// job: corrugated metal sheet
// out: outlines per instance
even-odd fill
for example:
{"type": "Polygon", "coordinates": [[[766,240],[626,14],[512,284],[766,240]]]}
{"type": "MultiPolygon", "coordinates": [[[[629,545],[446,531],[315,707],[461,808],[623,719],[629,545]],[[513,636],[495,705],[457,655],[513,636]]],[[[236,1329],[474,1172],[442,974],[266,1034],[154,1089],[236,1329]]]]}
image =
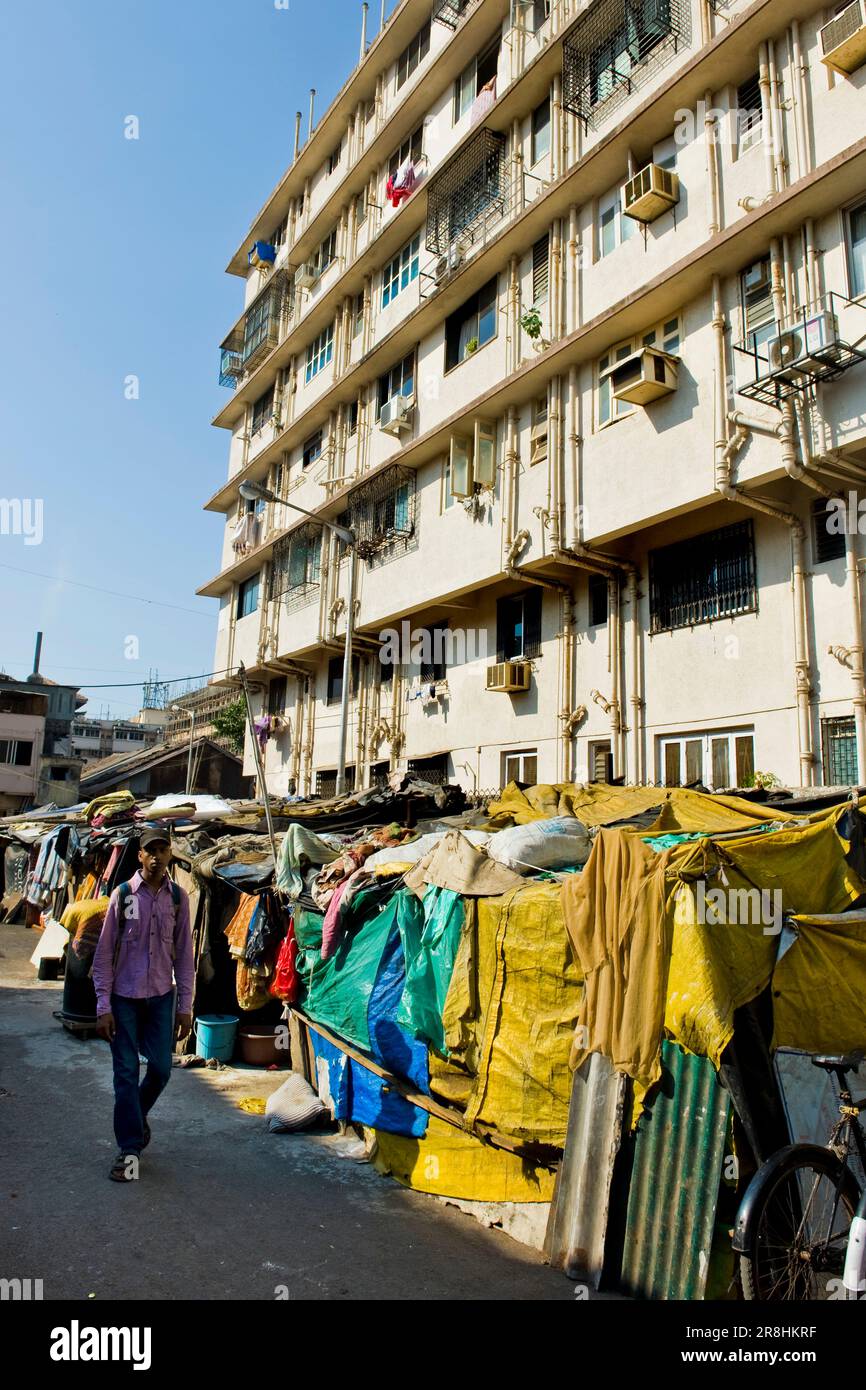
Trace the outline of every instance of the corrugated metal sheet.
{"type": "Polygon", "coordinates": [[[574,1075],[565,1147],[558,1175],[545,1243],[545,1253],[552,1266],[562,1268],[571,1278],[586,1277],[596,1289],[599,1285],[603,1265],[612,1175],[621,1140],[626,1077],[616,1072],[607,1058],[595,1052],[574,1075]]]}
{"type": "Polygon", "coordinates": [[[726,1138],[729,1101],[710,1061],[686,1053],[666,1041],[662,1049],[663,1080],[650,1114],[642,1117],[639,1125],[629,1189],[620,1289],[635,1296],[653,1299],[702,1299],[707,1277],[726,1138]]]}

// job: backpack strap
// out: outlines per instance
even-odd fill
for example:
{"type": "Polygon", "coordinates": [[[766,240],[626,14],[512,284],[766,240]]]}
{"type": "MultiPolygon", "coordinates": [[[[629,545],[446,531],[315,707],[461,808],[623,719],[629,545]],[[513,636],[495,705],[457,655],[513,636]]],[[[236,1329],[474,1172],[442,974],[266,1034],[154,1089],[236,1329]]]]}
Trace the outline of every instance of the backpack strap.
{"type": "Polygon", "coordinates": [[[123,924],[126,918],[126,908],[131,896],[131,884],[126,881],[121,883],[116,891],[118,895],[117,904],[117,930],[113,958],[113,974],[116,974],[119,957],[123,936],[123,924]]]}

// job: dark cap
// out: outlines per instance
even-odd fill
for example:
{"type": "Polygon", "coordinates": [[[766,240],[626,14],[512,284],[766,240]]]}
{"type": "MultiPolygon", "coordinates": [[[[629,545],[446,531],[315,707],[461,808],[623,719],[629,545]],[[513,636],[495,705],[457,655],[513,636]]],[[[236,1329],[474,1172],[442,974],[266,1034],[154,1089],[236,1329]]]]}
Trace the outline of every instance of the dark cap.
{"type": "Polygon", "coordinates": [[[146,828],[141,834],[139,844],[142,849],[153,843],[160,842],[171,845],[171,832],[169,827],[163,825],[155,824],[146,828]]]}

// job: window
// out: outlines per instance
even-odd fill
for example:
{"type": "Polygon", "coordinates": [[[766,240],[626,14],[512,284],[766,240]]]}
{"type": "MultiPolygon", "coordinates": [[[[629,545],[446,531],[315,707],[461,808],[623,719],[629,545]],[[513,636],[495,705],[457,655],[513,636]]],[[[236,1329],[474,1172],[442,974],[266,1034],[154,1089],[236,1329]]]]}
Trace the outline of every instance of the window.
{"type": "Polygon", "coordinates": [[[636,228],[635,220],[625,215],[622,211],[621,188],[618,186],[599,199],[598,208],[598,253],[601,258],[609,254],[634,235],[636,228]]]}
{"type": "Polygon", "coordinates": [[[281,591],[287,591],[293,596],[306,591],[319,582],[320,573],[322,532],[318,526],[310,530],[304,525],[275,547],[272,575],[272,597],[281,591]]]}
{"type": "Polygon", "coordinates": [[[340,141],[336,148],[327,159],[327,172],[329,176],[333,174],[338,167],[341,160],[344,146],[344,137],[341,137],[340,141]]]}
{"type": "Polygon", "coordinates": [[[542,590],[534,587],[522,593],[499,599],[497,603],[497,662],[522,658],[534,658],[541,655],[542,590]]]}
{"type": "Polygon", "coordinates": [[[753,523],[749,520],[703,534],[650,553],[650,629],[653,633],[698,624],[757,610],[757,596],[753,523]]]}
{"type": "Polygon", "coordinates": [[[448,754],[444,753],[434,756],[408,760],[408,771],[416,774],[423,780],[436,785],[445,785],[448,781],[448,754]]]}
{"type": "Polygon", "coordinates": [[[352,336],[355,337],[363,331],[364,315],[364,297],[363,293],[359,293],[354,297],[352,309],[352,336]]]}
{"type": "Polygon", "coordinates": [[[414,394],[415,355],[413,351],[378,379],[378,413],[380,414],[383,406],[397,395],[409,397],[414,394]]]}
{"type": "MultiPolygon", "coordinates": [[[[337,769],[316,771],[316,796],[326,799],[336,797],[336,791],[337,769]]],[[[347,765],[345,769],[345,784],[347,791],[353,791],[355,786],[355,765],[347,765]]]]}
{"type": "Polygon", "coordinates": [[[605,576],[590,574],[588,583],[589,626],[604,626],[608,620],[608,582],[605,576]]]}
{"type": "Polygon", "coordinates": [[[287,678],[283,676],[273,679],[270,683],[268,689],[268,715],[281,715],[285,711],[287,699],[287,678]]]}
{"type": "Polygon", "coordinates": [[[29,767],[32,762],[34,744],[32,740],[23,740],[9,739],[0,741],[0,764],[10,766],[29,767]]]}
{"type": "Polygon", "coordinates": [[[350,436],[356,433],[358,425],[358,417],[359,411],[358,400],[356,399],[349,404],[348,425],[348,433],[350,436]]]}
{"type": "Polygon", "coordinates": [[[531,142],[531,165],[535,164],[549,152],[550,146],[550,101],[548,96],[533,112],[532,117],[531,142]]]}
{"type": "Polygon", "coordinates": [[[277,249],[285,243],[287,234],[288,220],[288,213],[280,223],[271,235],[269,239],[270,243],[277,249]]]}
{"type": "Polygon", "coordinates": [[[446,320],[445,371],[449,370],[466,359],[471,353],[468,349],[469,343],[474,343],[473,351],[489,342],[496,334],[496,303],[499,280],[495,277],[446,320]]]}
{"type": "Polygon", "coordinates": [[[532,299],[533,305],[537,305],[547,300],[549,285],[549,234],[545,233],[532,247],[532,299]]]}
{"type": "Polygon", "coordinates": [[[251,432],[254,435],[260,431],[273,414],[274,388],[272,386],[253,403],[252,411],[251,432]]]}
{"type": "Polygon", "coordinates": [[[306,440],[303,446],[302,462],[302,466],[305,470],[322,455],[323,433],[320,429],[306,440]]]}
{"type": "Polygon", "coordinates": [[[366,190],[358,195],[355,201],[355,213],[356,225],[359,229],[365,223],[367,216],[367,194],[366,190]]]}
{"type": "Polygon", "coordinates": [[[741,298],[745,341],[755,353],[775,334],[776,329],[771,284],[770,258],[763,258],[742,272],[740,278],[741,298]]]}
{"type": "Polygon", "coordinates": [[[823,776],[825,785],[836,786],[858,785],[858,776],[855,722],[853,717],[836,717],[821,720],[823,776]]]}
{"type": "Polygon", "coordinates": [[[407,138],[393,154],[389,163],[389,175],[393,177],[409,157],[415,165],[421,157],[423,146],[423,125],[417,127],[411,136],[407,138]]]}
{"type": "MultiPolygon", "coordinates": [[[[327,685],[326,704],[331,705],[341,703],[342,698],[344,658],[342,654],[329,659],[327,678],[327,685]]],[[[353,695],[358,685],[359,667],[359,657],[353,655],[351,667],[350,699],[353,695]]]]}
{"type": "Polygon", "coordinates": [[[812,505],[812,535],[814,562],[820,564],[845,557],[845,535],[843,531],[830,530],[828,524],[829,517],[837,515],[836,508],[829,505],[832,499],[816,498],[812,505]]]}
{"type": "Polygon", "coordinates": [[[384,497],[375,503],[374,516],[374,535],[388,540],[397,535],[406,535],[411,528],[410,511],[410,486],[407,482],[399,485],[384,497]]]}
{"type": "Polygon", "coordinates": [[[306,360],[305,383],[309,383],[318,373],[327,364],[332,360],[334,327],[333,322],[323,331],[318,336],[308,347],[306,360]]]}
{"type": "Polygon", "coordinates": [[[547,396],[536,398],[532,408],[532,422],[530,446],[530,466],[547,460],[548,454],[548,405],[547,396]]]}
{"type": "Polygon", "coordinates": [[[238,586],[236,617],[241,619],[255,612],[258,608],[260,577],[258,573],[242,581],[238,586]]]}
{"type": "Polygon", "coordinates": [[[252,304],[246,316],[244,324],[244,335],[242,351],[242,359],[245,364],[262,345],[266,343],[272,331],[276,326],[277,305],[274,297],[269,291],[265,291],[252,304]]]}
{"type": "Polygon", "coordinates": [[[386,266],[383,272],[382,307],[384,308],[393,301],[397,294],[418,277],[419,265],[420,233],[407,243],[401,250],[386,266]]]}
{"type": "Polygon", "coordinates": [[[501,755],[501,780],[503,787],[511,782],[527,785],[535,785],[537,781],[537,749],[526,749],[510,751],[501,755]]]}
{"type": "Polygon", "coordinates": [[[428,658],[420,662],[420,679],[422,683],[432,683],[445,680],[447,671],[446,654],[446,636],[449,626],[447,621],[435,623],[420,629],[422,636],[422,654],[428,658]]]}
{"type": "Polygon", "coordinates": [[[471,108],[475,99],[488,84],[495,81],[497,74],[501,39],[497,38],[481,55],[476,57],[469,63],[455,83],[453,110],[453,123],[457,123],[471,108]]]}
{"type": "Polygon", "coordinates": [[[624,22],[589,54],[589,105],[594,106],[603,101],[623,83],[627,83],[634,68],[648,57],[652,51],[672,33],[670,0],[639,0],[624,6],[624,22]]]}
{"type": "Polygon", "coordinates": [[[533,0],[531,17],[530,22],[532,32],[537,33],[549,17],[551,5],[551,0],[533,0]]]}
{"type": "Polygon", "coordinates": [[[699,732],[659,740],[660,775],[665,786],[680,786],[703,785],[717,791],[733,787],[741,788],[750,784],[754,776],[754,737],[752,732],[719,731],[707,733],[699,732]]]}
{"type": "Polygon", "coordinates": [[[396,90],[400,89],[427,55],[430,47],[431,24],[429,18],[397,59],[396,90]]]}
{"type": "Polygon", "coordinates": [[[613,763],[611,745],[609,741],[597,741],[588,743],[588,775],[591,782],[611,784],[613,776],[613,763]]]}
{"type": "Polygon", "coordinates": [[[762,138],[762,110],[759,74],[756,74],[737,88],[737,133],[739,149],[741,153],[762,138]]]}
{"type": "Polygon", "coordinates": [[[335,227],[323,241],[318,250],[316,259],[318,266],[318,273],[321,275],[336,258],[336,243],[337,233],[335,227]]]}
{"type": "Polygon", "coordinates": [[[866,202],[848,213],[849,240],[849,276],[852,297],[866,295],[866,202]]]}
{"type": "Polygon", "coordinates": [[[656,347],[675,356],[680,350],[682,335],[681,317],[677,316],[657,325],[638,338],[629,340],[619,344],[598,361],[597,367],[598,383],[597,408],[597,424],[600,428],[621,417],[633,413],[635,407],[631,402],[613,400],[609,378],[605,375],[609,368],[628,357],[642,347],[656,347]]]}

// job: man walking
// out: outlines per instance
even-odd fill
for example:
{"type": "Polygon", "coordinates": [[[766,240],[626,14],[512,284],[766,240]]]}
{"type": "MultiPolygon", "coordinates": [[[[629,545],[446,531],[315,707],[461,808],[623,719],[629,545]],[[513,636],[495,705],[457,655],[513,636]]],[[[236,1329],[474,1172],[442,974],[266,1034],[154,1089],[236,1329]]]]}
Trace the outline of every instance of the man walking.
{"type": "Polygon", "coordinates": [[[92,976],[97,998],[97,1033],[111,1044],[115,1093],[114,1128],[119,1151],[108,1176],[117,1182],[138,1178],[138,1158],[151,1139],[147,1116],[171,1076],[173,1041],[182,1039],[190,1032],[193,979],[193,957],[188,896],[171,879],[166,871],[172,855],[169,829],[155,825],[141,833],[139,849],[140,870],[113,892],[94,957],[92,976]],[[173,1039],[172,1032],[173,996],[172,973],[177,984],[177,1013],[173,1039]],[[139,1085],[139,1054],[148,1060],[144,1079],[139,1085]]]}

